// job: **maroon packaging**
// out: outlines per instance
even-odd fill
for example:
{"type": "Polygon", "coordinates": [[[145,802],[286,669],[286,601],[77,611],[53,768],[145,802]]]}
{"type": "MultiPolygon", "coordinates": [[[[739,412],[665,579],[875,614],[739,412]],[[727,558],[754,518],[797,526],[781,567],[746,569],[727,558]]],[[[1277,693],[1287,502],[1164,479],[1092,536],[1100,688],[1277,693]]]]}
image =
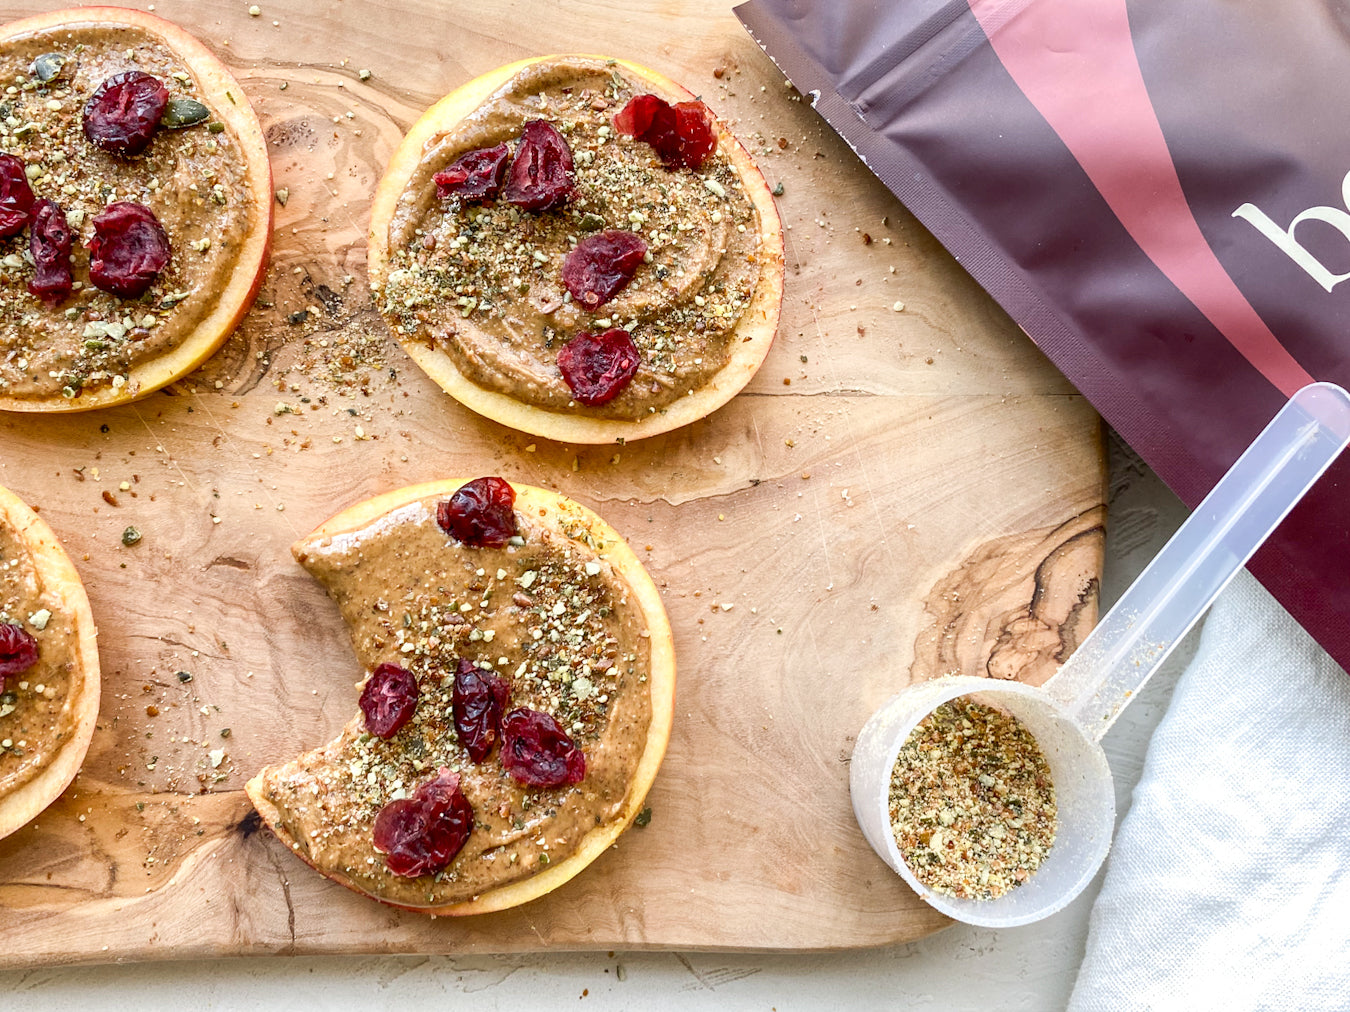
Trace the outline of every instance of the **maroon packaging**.
{"type": "MultiPolygon", "coordinates": [[[[765,51],[877,175],[965,266],[1188,505],[1197,504],[1294,390],[1315,379],[1350,386],[1350,139],[1340,99],[1350,92],[1350,12],[1331,0],[947,0],[752,0],[735,11],[765,51]]],[[[1345,505],[1350,456],[1327,473],[1248,567],[1343,666],[1350,667],[1350,526],[1345,505]]]]}

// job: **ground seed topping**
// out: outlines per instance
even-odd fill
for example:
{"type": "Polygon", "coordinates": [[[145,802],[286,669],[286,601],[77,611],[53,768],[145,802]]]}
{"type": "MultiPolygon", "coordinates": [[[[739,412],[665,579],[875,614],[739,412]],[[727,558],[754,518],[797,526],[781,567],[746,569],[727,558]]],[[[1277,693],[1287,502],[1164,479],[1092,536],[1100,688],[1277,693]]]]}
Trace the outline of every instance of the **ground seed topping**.
{"type": "Polygon", "coordinates": [[[1047,762],[1033,735],[1014,717],[963,696],[939,707],[921,721],[901,748],[892,773],[889,800],[892,830],[901,853],[916,879],[933,890],[964,899],[995,899],[1029,879],[1053,845],[1057,825],[1055,792],[1047,762]]]}

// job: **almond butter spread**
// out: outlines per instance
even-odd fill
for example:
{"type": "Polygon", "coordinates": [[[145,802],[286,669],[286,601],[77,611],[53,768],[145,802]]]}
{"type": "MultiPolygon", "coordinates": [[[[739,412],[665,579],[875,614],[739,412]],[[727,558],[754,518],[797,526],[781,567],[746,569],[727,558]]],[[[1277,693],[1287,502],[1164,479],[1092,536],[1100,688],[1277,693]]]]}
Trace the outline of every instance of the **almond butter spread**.
{"type": "Polygon", "coordinates": [[[75,700],[83,684],[83,673],[76,661],[77,634],[73,617],[65,612],[60,595],[46,586],[27,547],[9,526],[0,524],[0,623],[18,625],[37,640],[38,660],[22,674],[9,676],[0,695],[0,795],[7,795],[40,774],[75,731],[75,700]]]}
{"type": "Polygon", "coordinates": [[[464,547],[443,533],[436,521],[436,496],[396,508],[363,529],[326,538],[298,555],[303,565],[326,587],[349,625],[357,657],[368,672],[386,661],[407,668],[418,680],[420,697],[411,720],[387,740],[368,734],[359,715],[334,742],[283,766],[263,770],[261,790],[298,855],[321,870],[334,870],[368,893],[411,907],[468,901],[486,890],[524,879],[570,856],[586,832],[620,818],[652,719],[647,626],[637,602],[608,562],[598,556],[589,527],[562,519],[562,535],[517,509],[520,535],[502,549],[464,547]],[[471,762],[453,727],[451,694],[457,662],[464,658],[509,680],[511,705],[550,713],[585,754],[586,774],[579,784],[545,789],[526,787],[505,774],[496,751],[482,763],[471,762]],[[461,789],[474,810],[474,825],[466,844],[446,868],[432,876],[405,879],[390,872],[372,842],[372,821],[385,804],[410,795],[443,767],[461,775],[461,789]]]}
{"type": "Polygon", "coordinates": [[[63,208],[75,239],[71,260],[75,291],[51,306],[26,290],[34,272],[27,230],[0,241],[0,395],[15,398],[78,397],[84,388],[127,387],[130,368],[174,349],[192,333],[233,271],[244,234],[259,211],[247,183],[238,139],[212,108],[196,124],[178,129],[159,128],[144,154],[125,158],[101,150],[85,139],[81,117],[87,100],[107,77],[136,69],[159,78],[169,89],[171,112],[189,100],[206,103],[190,68],[153,35],[132,27],[89,24],[44,31],[13,39],[0,50],[0,151],[22,159],[35,197],[53,200],[63,208]],[[169,265],[140,299],[121,299],[89,284],[89,243],[93,219],[118,200],[149,206],[166,230],[173,254],[169,265]]]}
{"type": "Polygon", "coordinates": [[[530,64],[448,132],[432,141],[401,195],[388,229],[389,275],[376,300],[400,338],[424,341],[444,351],[461,374],[480,386],[545,409],[627,420],[643,418],[698,390],[728,363],[737,338],[736,327],[762,280],[760,220],[737,171],[722,149],[715,152],[696,170],[664,168],[648,145],[618,132],[610,121],[629,99],[653,89],[613,61],[571,58],[530,64]],[[544,119],[564,135],[574,160],[575,196],[559,208],[528,212],[505,202],[463,205],[438,198],[433,176],[469,151],[517,141],[526,121],[544,119]],[[605,228],[636,232],[647,242],[647,257],[627,287],[590,313],[577,306],[561,281],[563,259],[580,240],[605,228]],[[558,349],[581,331],[597,333],[612,327],[628,330],[641,356],[636,376],[613,401],[589,408],[575,401],[557,366],[558,349]]]}

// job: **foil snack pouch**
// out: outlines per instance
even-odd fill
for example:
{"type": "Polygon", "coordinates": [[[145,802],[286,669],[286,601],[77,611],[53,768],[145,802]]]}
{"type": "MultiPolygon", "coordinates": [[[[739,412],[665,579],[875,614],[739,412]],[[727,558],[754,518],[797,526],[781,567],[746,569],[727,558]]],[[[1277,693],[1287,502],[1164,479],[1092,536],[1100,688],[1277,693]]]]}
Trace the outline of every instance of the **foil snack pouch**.
{"type": "MultiPolygon", "coordinates": [[[[1189,506],[1197,504],[1294,391],[1315,379],[1350,386],[1350,128],[1341,106],[1350,89],[1350,5],[1328,0],[829,0],[750,0],[735,12],[795,86],[1189,506]]],[[[1342,457],[1252,561],[1249,568],[1342,665],[1350,668],[1350,457],[1342,457]]]]}

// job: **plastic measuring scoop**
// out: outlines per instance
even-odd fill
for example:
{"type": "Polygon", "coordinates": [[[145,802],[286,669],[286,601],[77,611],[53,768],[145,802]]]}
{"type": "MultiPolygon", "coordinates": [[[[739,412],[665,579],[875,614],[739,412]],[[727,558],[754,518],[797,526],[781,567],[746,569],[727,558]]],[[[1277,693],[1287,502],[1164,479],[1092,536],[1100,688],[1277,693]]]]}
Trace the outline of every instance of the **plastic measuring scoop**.
{"type": "Polygon", "coordinates": [[[1115,809],[1111,774],[1099,740],[1128,703],[1241,568],[1350,441],[1350,394],[1335,384],[1314,383],[1297,392],[1240,457],[1059,671],[1041,688],[971,676],[950,676],[912,685],[887,701],[860,731],[851,762],[850,787],[856,817],[870,845],[928,903],[953,918],[975,925],[1005,927],[1033,922],[1058,911],[1082,891],[1105,859],[1114,829],[1115,809]],[[1058,826],[1055,843],[1036,872],[1023,884],[994,900],[960,899],[931,890],[916,879],[901,856],[891,828],[888,799],[890,778],[899,750],[917,724],[937,705],[967,695],[1012,714],[1033,734],[1047,759],[1056,791],[1058,826]]]}

